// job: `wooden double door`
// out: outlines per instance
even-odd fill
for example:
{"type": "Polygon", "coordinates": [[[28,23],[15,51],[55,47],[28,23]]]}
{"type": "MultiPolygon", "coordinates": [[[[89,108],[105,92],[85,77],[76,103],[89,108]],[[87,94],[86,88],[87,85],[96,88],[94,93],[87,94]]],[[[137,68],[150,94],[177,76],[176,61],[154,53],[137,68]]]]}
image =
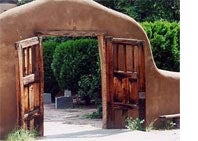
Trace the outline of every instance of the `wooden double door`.
{"type": "Polygon", "coordinates": [[[102,79],[105,86],[103,84],[103,98],[103,104],[106,110],[103,115],[105,119],[103,119],[104,127],[107,128],[125,128],[126,124],[126,118],[128,117],[144,119],[145,121],[145,98],[146,94],[145,81],[145,62],[144,45],[144,41],[140,40],[123,38],[103,37],[105,49],[101,49],[100,53],[105,57],[103,64],[105,63],[103,71],[105,72],[106,77],[102,79]]]}
{"type": "MultiPolygon", "coordinates": [[[[103,118],[103,128],[125,128],[125,121],[127,117],[131,117],[136,118],[145,119],[145,70],[144,41],[131,39],[121,38],[115,38],[102,36],[98,36],[99,44],[99,49],[101,65],[102,83],[102,96],[103,118]]],[[[16,83],[17,105],[17,117],[18,125],[24,129],[33,130],[37,130],[40,135],[43,135],[43,115],[44,111],[43,106],[43,65],[42,42],[41,38],[37,37],[33,37],[25,40],[20,41],[16,43],[16,83]]]]}

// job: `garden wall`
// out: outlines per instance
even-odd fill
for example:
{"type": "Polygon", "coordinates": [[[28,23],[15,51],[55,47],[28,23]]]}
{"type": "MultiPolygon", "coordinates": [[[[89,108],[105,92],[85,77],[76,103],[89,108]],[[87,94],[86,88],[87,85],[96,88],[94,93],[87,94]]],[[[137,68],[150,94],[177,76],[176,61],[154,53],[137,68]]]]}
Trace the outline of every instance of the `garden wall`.
{"type": "Polygon", "coordinates": [[[89,0],[38,0],[28,4],[12,9],[0,14],[0,137],[2,138],[16,126],[16,106],[15,63],[15,42],[24,39],[35,36],[35,32],[41,31],[61,31],[65,30],[78,31],[91,31],[104,32],[111,36],[116,37],[133,38],[141,40],[145,40],[145,53],[146,75],[146,122],[150,122],[161,114],[166,114],[179,113],[179,82],[180,78],[179,73],[174,72],[164,71],[157,69],[154,63],[149,41],[142,27],[133,19],[121,13],[109,9],[96,3],[96,2],[89,0]]]}

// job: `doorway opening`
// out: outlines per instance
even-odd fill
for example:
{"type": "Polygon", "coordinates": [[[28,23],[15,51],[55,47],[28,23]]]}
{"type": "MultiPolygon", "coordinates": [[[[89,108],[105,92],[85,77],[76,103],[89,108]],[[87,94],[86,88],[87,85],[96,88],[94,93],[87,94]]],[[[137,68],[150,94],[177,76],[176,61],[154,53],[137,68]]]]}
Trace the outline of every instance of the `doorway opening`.
{"type": "Polygon", "coordinates": [[[145,70],[144,47],[144,41],[135,39],[115,38],[109,36],[105,36],[105,33],[89,31],[41,31],[36,33],[37,37],[32,38],[17,42],[17,72],[17,78],[18,116],[19,125],[27,129],[37,129],[43,136],[43,124],[44,122],[43,115],[44,110],[43,105],[43,95],[44,91],[43,86],[44,81],[43,72],[43,55],[42,40],[39,36],[51,36],[86,37],[97,37],[99,50],[101,74],[102,96],[102,128],[125,128],[125,121],[127,117],[138,117],[141,119],[145,119],[145,80],[145,70]]]}
{"type": "Polygon", "coordinates": [[[52,103],[49,103],[44,99],[44,102],[47,102],[44,106],[44,135],[50,135],[50,125],[57,124],[66,130],[66,129],[71,128],[75,129],[87,125],[92,125],[93,127],[102,128],[102,111],[101,80],[100,63],[97,37],[75,37],[61,36],[63,37],[55,36],[51,36],[47,37],[43,37],[43,47],[44,69],[44,95],[51,93],[52,103]]]}

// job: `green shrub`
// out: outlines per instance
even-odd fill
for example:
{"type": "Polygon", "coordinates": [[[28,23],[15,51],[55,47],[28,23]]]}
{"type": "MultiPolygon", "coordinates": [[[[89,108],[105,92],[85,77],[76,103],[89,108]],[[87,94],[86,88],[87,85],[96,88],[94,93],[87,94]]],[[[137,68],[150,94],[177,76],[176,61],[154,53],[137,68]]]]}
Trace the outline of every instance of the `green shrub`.
{"type": "Polygon", "coordinates": [[[85,116],[84,114],[85,118],[94,119],[101,119],[102,117],[102,105],[98,105],[97,110],[97,111],[90,114],[85,114],[85,116]]]}
{"type": "Polygon", "coordinates": [[[172,122],[174,121],[168,120],[165,122],[165,127],[163,128],[167,130],[174,129],[176,125],[176,123],[172,122]]]}
{"type": "Polygon", "coordinates": [[[45,92],[49,92],[52,93],[52,94],[54,98],[54,94],[60,89],[56,80],[54,76],[53,72],[51,68],[51,65],[53,58],[54,51],[56,47],[58,44],[57,42],[51,41],[46,41],[44,42],[43,43],[43,52],[44,56],[43,54],[44,60],[44,90],[45,92]]]}
{"type": "Polygon", "coordinates": [[[6,137],[6,141],[34,141],[35,140],[36,132],[34,131],[32,131],[21,129],[14,131],[8,134],[7,139],[6,137]]]}
{"type": "Polygon", "coordinates": [[[95,72],[91,74],[87,75],[83,75],[78,82],[78,95],[84,98],[86,105],[88,105],[89,104],[91,99],[94,99],[96,105],[100,104],[101,102],[101,80],[100,69],[99,60],[97,63],[98,67],[96,71],[95,69],[95,72]]]}
{"type": "Polygon", "coordinates": [[[129,116],[126,120],[126,127],[131,130],[137,130],[144,131],[143,125],[144,121],[145,120],[140,120],[139,118],[133,119],[130,117],[129,116]]]}
{"type": "Polygon", "coordinates": [[[156,21],[152,23],[150,22],[145,22],[141,23],[141,24],[146,32],[150,41],[153,54],[155,62],[158,68],[173,71],[180,71],[180,39],[179,41],[180,33],[180,28],[179,23],[175,22],[169,23],[171,22],[163,21],[156,21]]]}
{"type": "MultiPolygon", "coordinates": [[[[52,68],[57,81],[58,81],[59,86],[63,89],[68,89],[72,91],[72,94],[77,94],[78,88],[78,83],[80,80],[82,81],[86,81],[81,79],[85,79],[86,76],[93,76],[97,74],[98,67],[98,57],[99,57],[97,44],[98,44],[97,40],[93,39],[78,39],[76,40],[70,40],[66,42],[64,42],[57,46],[54,53],[52,64],[52,68]]],[[[92,83],[91,79],[89,82],[92,83]]],[[[83,87],[85,86],[80,85],[83,87]]],[[[85,84],[88,85],[90,84],[85,84]]]]}

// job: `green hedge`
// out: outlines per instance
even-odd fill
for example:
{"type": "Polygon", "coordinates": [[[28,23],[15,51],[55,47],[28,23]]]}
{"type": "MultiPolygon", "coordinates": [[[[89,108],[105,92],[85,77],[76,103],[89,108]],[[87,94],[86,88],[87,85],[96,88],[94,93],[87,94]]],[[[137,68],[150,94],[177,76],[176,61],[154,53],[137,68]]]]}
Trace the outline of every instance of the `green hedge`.
{"type": "Polygon", "coordinates": [[[59,89],[60,89],[56,80],[53,74],[53,72],[51,68],[51,65],[53,58],[54,51],[56,47],[59,44],[53,41],[46,41],[44,42],[43,43],[43,52],[44,56],[43,54],[44,60],[44,92],[48,92],[53,94],[52,98],[55,99],[53,98],[55,94],[55,93],[59,91],[59,89]]]}
{"type": "MultiPolygon", "coordinates": [[[[72,91],[72,94],[77,94],[80,90],[82,95],[82,91],[86,90],[82,88],[86,87],[81,85],[86,85],[85,80],[81,80],[81,79],[85,79],[85,76],[93,76],[98,75],[98,69],[100,68],[98,64],[99,57],[98,50],[98,44],[97,40],[93,39],[79,39],[75,40],[70,40],[66,42],[63,42],[56,47],[53,57],[52,66],[53,72],[59,85],[62,89],[68,89],[72,91]],[[79,83],[81,82],[80,86],[79,87],[79,83]]],[[[92,83],[92,81],[90,78],[89,82],[92,83]]],[[[92,80],[95,81],[95,79],[92,80]]]]}
{"type": "Polygon", "coordinates": [[[179,23],[175,22],[169,23],[171,22],[165,21],[156,21],[154,22],[145,22],[141,23],[141,24],[146,32],[150,41],[154,58],[156,64],[158,68],[166,70],[175,71],[180,71],[180,37],[180,28],[179,23]]]}

